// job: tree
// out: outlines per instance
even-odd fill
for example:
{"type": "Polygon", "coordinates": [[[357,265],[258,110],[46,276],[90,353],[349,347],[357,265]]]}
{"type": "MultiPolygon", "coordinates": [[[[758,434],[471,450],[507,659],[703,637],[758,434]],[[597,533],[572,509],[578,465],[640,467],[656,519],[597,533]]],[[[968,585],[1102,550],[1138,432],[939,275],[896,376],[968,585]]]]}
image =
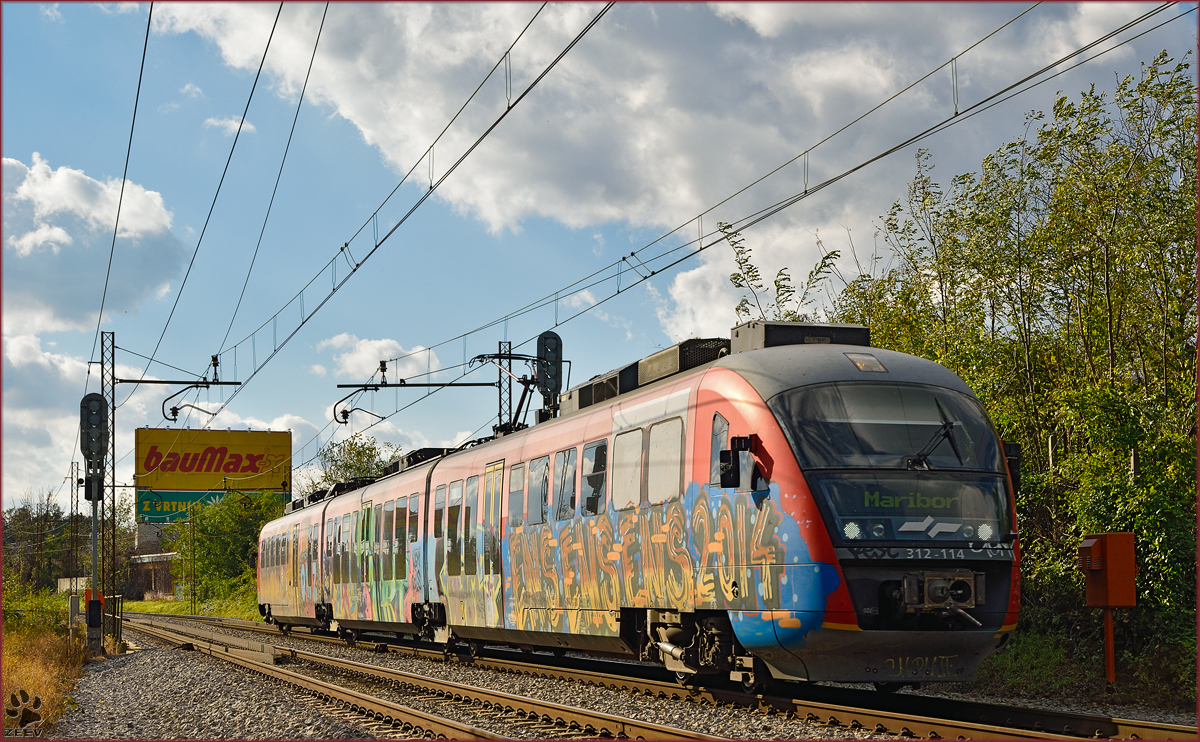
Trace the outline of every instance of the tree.
{"type": "MultiPolygon", "coordinates": [[[[944,191],[933,179],[930,153],[917,152],[915,179],[883,218],[882,233],[894,261],[881,273],[862,271],[833,298],[829,320],[870,325],[873,344],[926,357],[948,366],[976,390],[1003,438],[1024,447],[1023,487],[1017,508],[1023,547],[1023,628],[1069,636],[1080,646],[1097,646],[1101,629],[1098,613],[1083,608],[1082,578],[1075,564],[1076,547],[1084,533],[1127,530],[1136,533],[1138,608],[1121,614],[1117,639],[1126,651],[1143,658],[1168,645],[1173,669],[1194,694],[1196,501],[1196,89],[1186,61],[1176,64],[1163,52],[1137,76],[1124,78],[1111,96],[1088,89],[1073,101],[1060,94],[1049,117],[1039,111],[1029,114],[1024,133],[984,159],[978,171],[955,177],[944,191]]],[[[755,271],[738,263],[743,277],[755,271]]]]}
{"type": "Polygon", "coordinates": [[[762,302],[768,298],[759,296],[766,293],[766,288],[762,281],[760,270],[753,264],[751,248],[744,244],[744,238],[727,223],[718,222],[718,227],[733,251],[738,270],[730,275],[730,281],[736,288],[749,291],[754,302],[753,308],[745,295],[734,308],[739,320],[750,319],[756,308],[761,320],[784,321],[812,321],[814,317],[801,311],[812,302],[810,295],[831,272],[840,252],[835,250],[825,253],[809,273],[805,282],[797,289],[794,285],[786,267],[780,268],[773,282],[774,298],[764,306],[762,302]]]}
{"type": "Polygon", "coordinates": [[[301,489],[308,492],[326,489],[337,483],[365,477],[377,478],[383,475],[385,466],[402,450],[399,445],[378,441],[371,436],[359,432],[341,441],[331,442],[319,448],[317,459],[317,472],[302,472],[294,481],[301,482],[301,489]]]}
{"type": "Polygon", "coordinates": [[[183,582],[190,576],[194,565],[196,596],[202,600],[225,598],[255,585],[258,536],[264,524],[282,515],[283,504],[274,491],[252,492],[231,491],[210,502],[197,504],[190,511],[188,520],[171,523],[163,528],[164,550],[178,553],[173,566],[177,581],[183,582]]]}

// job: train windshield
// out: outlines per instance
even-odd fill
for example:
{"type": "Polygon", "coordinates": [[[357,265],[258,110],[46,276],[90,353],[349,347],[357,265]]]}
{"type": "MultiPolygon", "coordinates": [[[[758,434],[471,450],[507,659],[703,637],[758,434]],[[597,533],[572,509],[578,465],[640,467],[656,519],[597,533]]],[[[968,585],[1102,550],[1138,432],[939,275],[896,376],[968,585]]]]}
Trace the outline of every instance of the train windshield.
{"type": "Polygon", "coordinates": [[[940,387],[884,382],[839,382],[798,388],[778,395],[767,403],[785,430],[814,495],[822,503],[837,541],[995,541],[1011,533],[1003,461],[995,435],[980,404],[970,396],[940,387]]]}
{"type": "Polygon", "coordinates": [[[778,395],[767,403],[788,434],[802,469],[859,467],[877,469],[934,470],[954,469],[1003,473],[1003,463],[994,433],[980,405],[971,397],[945,388],[894,383],[839,382],[798,388],[778,395]]]}

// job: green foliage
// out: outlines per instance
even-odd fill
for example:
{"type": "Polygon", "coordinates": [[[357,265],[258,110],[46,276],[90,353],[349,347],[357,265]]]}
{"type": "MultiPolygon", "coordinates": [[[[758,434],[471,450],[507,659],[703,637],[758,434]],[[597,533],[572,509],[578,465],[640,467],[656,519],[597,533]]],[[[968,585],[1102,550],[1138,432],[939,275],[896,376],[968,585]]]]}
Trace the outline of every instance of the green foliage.
{"type": "Polygon", "coordinates": [[[274,492],[249,493],[233,491],[210,503],[197,505],[190,511],[189,520],[172,523],[163,530],[164,549],[178,553],[172,569],[179,582],[191,584],[193,565],[195,576],[194,589],[199,600],[220,600],[254,587],[256,583],[256,560],[259,534],[264,524],[282,515],[282,503],[274,492]]]}
{"type": "Polygon", "coordinates": [[[945,190],[934,181],[930,153],[918,151],[915,177],[880,225],[892,261],[880,270],[875,259],[834,298],[829,320],[870,325],[873,344],[933,359],[956,372],[978,393],[1003,439],[1023,444],[1023,489],[1017,503],[1023,570],[1021,630],[1063,639],[1058,646],[1081,657],[1094,655],[1102,640],[1100,611],[1084,607],[1083,579],[1075,563],[1077,545],[1087,532],[1133,531],[1136,539],[1138,607],[1116,611],[1117,649],[1137,667],[1169,653],[1168,673],[1184,694],[1195,694],[1196,524],[1196,91],[1187,62],[1177,64],[1164,53],[1108,95],[1090,88],[1073,101],[1060,94],[1050,115],[1030,113],[1024,133],[984,159],[978,172],[956,176],[945,190]]]}
{"type": "Polygon", "coordinates": [[[761,319],[776,321],[811,321],[812,317],[800,311],[813,302],[812,294],[824,280],[830,276],[840,255],[839,251],[826,252],[809,273],[803,285],[797,290],[786,267],[780,268],[773,281],[774,299],[764,307],[759,295],[766,292],[759,268],[753,263],[752,249],[744,244],[744,238],[727,223],[718,222],[718,227],[733,251],[738,270],[730,275],[730,280],[735,288],[749,291],[754,303],[753,308],[748,298],[743,296],[735,307],[739,321],[750,319],[756,308],[761,319]]]}
{"type": "Polygon", "coordinates": [[[381,442],[370,436],[359,432],[343,440],[327,444],[319,450],[317,460],[319,472],[308,477],[307,491],[323,490],[337,483],[363,477],[379,477],[383,475],[384,467],[400,450],[400,446],[391,443],[381,442]]]}

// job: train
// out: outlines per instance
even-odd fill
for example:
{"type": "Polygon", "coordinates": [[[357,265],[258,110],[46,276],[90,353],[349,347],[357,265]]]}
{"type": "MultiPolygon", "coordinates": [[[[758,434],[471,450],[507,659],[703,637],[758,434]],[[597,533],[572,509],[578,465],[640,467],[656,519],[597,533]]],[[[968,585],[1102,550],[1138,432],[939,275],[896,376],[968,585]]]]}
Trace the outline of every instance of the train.
{"type": "Polygon", "coordinates": [[[345,482],[288,503],[284,515],[261,528],[257,569],[259,613],[284,631],[299,627],[336,632],[351,642],[366,634],[423,639],[450,651],[476,653],[487,644],[533,651],[578,652],[661,664],[684,684],[706,679],[758,688],[776,681],[875,683],[880,688],[975,679],[981,662],[1010,638],[1019,614],[1020,548],[1014,507],[1020,478],[1020,447],[1001,441],[979,399],[957,375],[933,361],[871,346],[869,328],[855,325],[753,321],[734,327],[729,338],[691,339],[563,391],[555,414],[538,415],[538,423],[458,450],[419,449],[396,461],[381,479],[345,482]]]}

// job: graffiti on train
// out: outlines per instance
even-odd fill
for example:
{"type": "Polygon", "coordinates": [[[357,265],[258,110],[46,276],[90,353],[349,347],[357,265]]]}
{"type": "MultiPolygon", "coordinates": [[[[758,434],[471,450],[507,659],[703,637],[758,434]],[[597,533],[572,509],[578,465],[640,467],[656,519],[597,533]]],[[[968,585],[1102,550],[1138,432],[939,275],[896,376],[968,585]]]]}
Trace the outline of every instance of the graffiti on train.
{"type": "Polygon", "coordinates": [[[505,587],[505,626],[512,629],[617,635],[621,606],[645,608],[755,610],[823,610],[825,597],[836,585],[836,569],[831,565],[811,565],[808,548],[794,519],[780,509],[778,485],[773,485],[770,494],[737,492],[693,484],[683,497],[659,505],[549,523],[508,528],[504,542],[505,573],[511,576],[505,587]],[[803,570],[787,570],[788,565],[804,566],[803,570]]]}

